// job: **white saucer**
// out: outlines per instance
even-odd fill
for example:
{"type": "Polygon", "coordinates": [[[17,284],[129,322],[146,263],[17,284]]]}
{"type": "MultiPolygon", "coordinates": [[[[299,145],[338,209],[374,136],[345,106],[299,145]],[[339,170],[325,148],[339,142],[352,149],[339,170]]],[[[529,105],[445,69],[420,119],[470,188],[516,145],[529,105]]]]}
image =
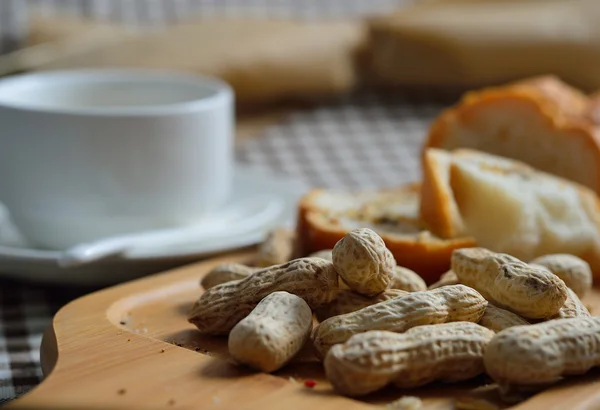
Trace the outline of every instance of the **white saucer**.
{"type": "Polygon", "coordinates": [[[285,205],[284,210],[276,220],[272,220],[261,229],[246,235],[229,237],[214,243],[201,242],[197,243],[191,242],[176,248],[153,248],[149,251],[130,252],[121,256],[92,262],[84,265],[71,267],[62,267],[59,263],[62,251],[45,250],[0,245],[0,277],[9,277],[39,282],[79,285],[107,285],[125,281],[185,264],[220,253],[257,244],[263,239],[267,230],[275,226],[294,225],[298,200],[309,188],[297,181],[275,176],[246,166],[237,165],[232,202],[237,202],[261,194],[272,194],[282,199],[285,205]]]}

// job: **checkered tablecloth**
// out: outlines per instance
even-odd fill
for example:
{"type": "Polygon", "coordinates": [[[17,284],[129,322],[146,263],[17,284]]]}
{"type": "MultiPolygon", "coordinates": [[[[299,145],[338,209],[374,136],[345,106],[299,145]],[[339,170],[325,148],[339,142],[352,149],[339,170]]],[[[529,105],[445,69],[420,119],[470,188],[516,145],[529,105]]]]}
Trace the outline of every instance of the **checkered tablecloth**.
{"type": "MultiPolygon", "coordinates": [[[[316,107],[303,109],[291,114],[276,125],[269,126],[258,136],[238,145],[237,160],[263,169],[296,177],[313,187],[362,188],[388,187],[419,179],[418,156],[429,122],[443,107],[452,103],[458,96],[458,90],[434,93],[422,90],[418,91],[398,91],[384,95],[368,92],[361,92],[316,107]]],[[[54,313],[67,302],[93,289],[47,287],[0,280],[0,404],[27,392],[42,380],[39,358],[39,349],[42,333],[49,324],[54,313]]],[[[334,13],[385,10],[409,0],[373,0],[369,2],[359,0],[323,1],[228,1],[175,1],[178,8],[197,8],[203,5],[213,11],[221,4],[227,7],[243,4],[245,9],[257,12],[303,13],[320,9],[334,13]]],[[[126,1],[122,3],[137,4],[136,8],[121,6],[114,0],[68,0],[38,1],[28,0],[29,4],[43,5],[49,10],[69,8],[74,12],[107,16],[117,13],[111,7],[126,11],[130,17],[138,10],[160,21],[158,1],[126,1]],[[145,5],[140,3],[154,4],[152,11],[145,5]]],[[[0,16],[7,3],[20,7],[20,0],[0,0],[0,16]]],[[[0,21],[6,28],[6,15],[0,21]]]]}
{"type": "Polygon", "coordinates": [[[250,140],[241,145],[238,155],[239,160],[257,167],[295,177],[313,187],[358,189],[363,188],[386,188],[418,180],[420,176],[419,156],[429,124],[443,107],[455,101],[460,94],[458,90],[438,90],[434,93],[424,90],[398,91],[387,94],[378,94],[371,92],[359,93],[332,103],[296,112],[279,124],[268,127],[259,138],[250,140]]]}
{"type": "Polygon", "coordinates": [[[54,313],[63,305],[77,297],[94,290],[88,289],[45,287],[20,283],[2,279],[0,283],[0,404],[7,402],[27,392],[37,385],[42,379],[42,373],[40,365],[40,345],[43,333],[48,326],[54,313]]]}
{"type": "Polygon", "coordinates": [[[419,0],[0,0],[0,53],[16,49],[24,42],[28,34],[27,23],[33,11],[40,16],[66,15],[83,16],[90,19],[101,21],[114,21],[134,27],[159,26],[188,18],[191,14],[203,19],[218,16],[273,17],[288,17],[309,18],[348,17],[370,15],[388,12],[395,8],[419,0]]]}

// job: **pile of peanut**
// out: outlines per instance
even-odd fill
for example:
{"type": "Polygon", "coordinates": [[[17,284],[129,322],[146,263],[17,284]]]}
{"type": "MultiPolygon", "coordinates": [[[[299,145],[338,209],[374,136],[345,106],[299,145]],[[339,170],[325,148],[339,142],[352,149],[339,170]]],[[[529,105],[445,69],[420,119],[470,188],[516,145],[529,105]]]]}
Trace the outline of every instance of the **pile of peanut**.
{"type": "MultiPolygon", "coordinates": [[[[229,354],[238,362],[264,372],[273,372],[288,364],[306,343],[311,343],[316,356],[323,361],[326,375],[337,392],[349,396],[370,394],[392,383],[399,388],[415,388],[434,381],[455,382],[470,379],[485,373],[505,392],[521,388],[541,389],[569,375],[581,374],[600,364],[600,317],[592,317],[580,299],[592,287],[592,274],[587,263],[576,257],[564,254],[547,255],[526,263],[509,255],[495,253],[482,248],[455,249],[451,261],[451,270],[429,289],[418,274],[398,265],[378,234],[368,229],[357,229],[347,234],[331,251],[291,260],[292,246],[266,242],[259,257],[261,268],[232,264],[218,266],[201,280],[206,290],[194,304],[189,320],[205,335],[228,335],[229,354]],[[314,315],[319,325],[312,325],[314,315]]],[[[282,234],[270,236],[270,241],[281,241],[282,234]]]]}

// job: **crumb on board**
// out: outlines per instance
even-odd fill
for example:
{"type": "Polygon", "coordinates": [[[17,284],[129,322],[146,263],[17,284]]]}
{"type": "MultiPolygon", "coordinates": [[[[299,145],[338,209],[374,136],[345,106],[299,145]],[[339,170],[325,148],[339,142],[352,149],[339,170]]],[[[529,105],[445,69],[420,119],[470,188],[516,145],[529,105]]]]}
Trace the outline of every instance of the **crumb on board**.
{"type": "Polygon", "coordinates": [[[297,382],[295,378],[290,376],[289,378],[288,378],[291,383],[297,383],[297,382]]]}
{"type": "Polygon", "coordinates": [[[121,325],[126,325],[126,321],[122,320],[118,323],[121,325]]]}
{"type": "Polygon", "coordinates": [[[419,397],[413,396],[402,396],[402,397],[392,402],[388,403],[386,407],[390,409],[403,410],[418,410],[422,408],[422,401],[419,397]]]}
{"type": "Polygon", "coordinates": [[[208,356],[211,356],[211,352],[206,349],[200,347],[196,347],[195,346],[194,351],[199,352],[208,356]]]}
{"type": "Polygon", "coordinates": [[[120,395],[124,395],[126,393],[126,389],[122,388],[120,389],[116,392],[120,395]]]}
{"type": "Polygon", "coordinates": [[[176,405],[174,404],[176,403],[174,399],[169,399],[168,404],[170,406],[176,405]]]}
{"type": "Polygon", "coordinates": [[[161,349],[160,352],[160,353],[164,353],[165,351],[165,349],[161,349]]]}
{"type": "Polygon", "coordinates": [[[128,337],[127,342],[130,342],[132,340],[129,338],[128,337]]]}

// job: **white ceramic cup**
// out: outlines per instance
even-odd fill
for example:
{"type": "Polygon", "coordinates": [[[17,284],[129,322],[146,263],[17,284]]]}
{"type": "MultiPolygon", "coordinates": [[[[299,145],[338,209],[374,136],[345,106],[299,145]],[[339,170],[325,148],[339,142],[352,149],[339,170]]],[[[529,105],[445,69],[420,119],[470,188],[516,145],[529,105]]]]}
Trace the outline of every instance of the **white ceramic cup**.
{"type": "Polygon", "coordinates": [[[146,70],[75,70],[41,72],[9,77],[0,81],[0,201],[6,205],[15,224],[33,246],[60,249],[111,235],[180,226],[195,222],[224,203],[229,196],[233,177],[233,93],[228,85],[216,79],[178,73],[146,70]]]}

